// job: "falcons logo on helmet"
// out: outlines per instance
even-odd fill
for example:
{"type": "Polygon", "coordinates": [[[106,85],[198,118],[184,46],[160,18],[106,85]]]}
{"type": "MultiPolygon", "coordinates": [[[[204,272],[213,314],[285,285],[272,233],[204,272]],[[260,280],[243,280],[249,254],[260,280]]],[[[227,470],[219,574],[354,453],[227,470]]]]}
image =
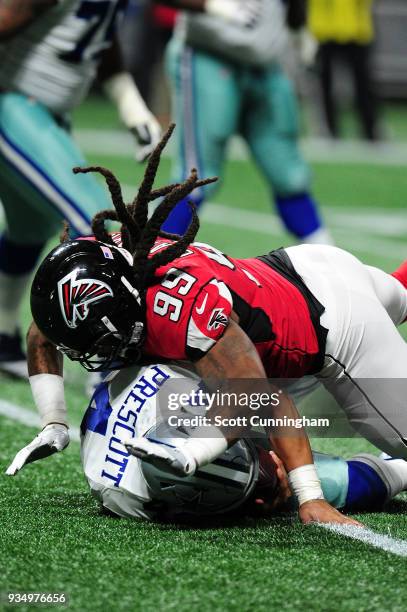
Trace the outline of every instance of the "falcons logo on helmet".
{"type": "Polygon", "coordinates": [[[89,305],[108,297],[113,297],[113,291],[107,284],[101,281],[92,279],[76,279],[78,270],[74,270],[58,282],[58,292],[60,305],[63,317],[67,326],[73,329],[76,328],[81,321],[85,320],[89,313],[89,305]]]}

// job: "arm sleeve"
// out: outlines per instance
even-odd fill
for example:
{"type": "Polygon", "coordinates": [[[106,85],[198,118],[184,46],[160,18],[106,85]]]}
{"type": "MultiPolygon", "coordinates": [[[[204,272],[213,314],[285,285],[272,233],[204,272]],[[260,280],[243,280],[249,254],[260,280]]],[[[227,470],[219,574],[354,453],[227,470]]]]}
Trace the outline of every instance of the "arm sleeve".
{"type": "Polygon", "coordinates": [[[233,306],[232,296],[226,284],[215,277],[208,275],[203,279],[204,274],[200,270],[199,279],[195,276],[196,281],[185,296],[179,293],[180,284],[172,288],[159,286],[149,290],[147,298],[147,336],[144,348],[146,354],[168,359],[180,359],[197,360],[207,353],[222,336],[228,325],[233,306]]]}
{"type": "Polygon", "coordinates": [[[233,301],[229,290],[225,283],[216,279],[211,279],[207,284],[202,287],[195,299],[190,312],[188,323],[186,339],[186,356],[190,359],[194,361],[204,356],[222,336],[228,325],[233,306],[233,301]]]}

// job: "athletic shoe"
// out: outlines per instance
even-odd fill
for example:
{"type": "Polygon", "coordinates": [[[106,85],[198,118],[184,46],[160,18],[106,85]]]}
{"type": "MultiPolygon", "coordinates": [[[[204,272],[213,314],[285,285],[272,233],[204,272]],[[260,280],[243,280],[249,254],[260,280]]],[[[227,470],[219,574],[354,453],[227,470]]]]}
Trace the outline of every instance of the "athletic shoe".
{"type": "Polygon", "coordinates": [[[28,377],[27,360],[22,348],[22,341],[20,332],[16,332],[16,335],[11,335],[0,333],[0,371],[7,373],[19,378],[27,379],[28,377]]]}

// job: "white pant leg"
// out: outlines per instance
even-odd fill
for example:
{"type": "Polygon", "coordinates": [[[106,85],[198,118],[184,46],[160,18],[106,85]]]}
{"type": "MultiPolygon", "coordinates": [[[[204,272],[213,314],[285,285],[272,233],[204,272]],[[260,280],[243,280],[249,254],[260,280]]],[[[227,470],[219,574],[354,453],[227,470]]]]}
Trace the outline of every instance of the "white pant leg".
{"type": "Polygon", "coordinates": [[[407,318],[407,291],[399,281],[389,274],[377,268],[370,266],[366,266],[374,286],[377,297],[384,307],[395,325],[399,325],[407,318]]]}
{"type": "Polygon", "coordinates": [[[403,292],[385,276],[365,266],[354,256],[335,247],[306,245],[286,249],[295,268],[315,296],[326,307],[320,323],[329,329],[327,338],[325,364],[318,377],[343,409],[353,427],[363,436],[381,449],[392,455],[407,457],[407,345],[398,332],[393,321],[401,318],[405,308],[403,292]],[[395,319],[389,316],[390,311],[395,319]]]}

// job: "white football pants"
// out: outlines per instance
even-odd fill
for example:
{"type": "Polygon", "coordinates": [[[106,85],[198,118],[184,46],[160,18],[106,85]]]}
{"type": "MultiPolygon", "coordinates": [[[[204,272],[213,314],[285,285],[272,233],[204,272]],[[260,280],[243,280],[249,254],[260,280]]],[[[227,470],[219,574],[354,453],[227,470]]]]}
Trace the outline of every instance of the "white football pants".
{"type": "Polygon", "coordinates": [[[346,413],[348,420],[356,431],[386,453],[407,459],[407,344],[395,328],[407,318],[407,291],[397,279],[376,268],[364,265],[353,255],[336,247],[320,245],[300,245],[285,249],[296,269],[308,287],[325,308],[320,323],[328,329],[324,367],[316,376],[346,413]]]}

